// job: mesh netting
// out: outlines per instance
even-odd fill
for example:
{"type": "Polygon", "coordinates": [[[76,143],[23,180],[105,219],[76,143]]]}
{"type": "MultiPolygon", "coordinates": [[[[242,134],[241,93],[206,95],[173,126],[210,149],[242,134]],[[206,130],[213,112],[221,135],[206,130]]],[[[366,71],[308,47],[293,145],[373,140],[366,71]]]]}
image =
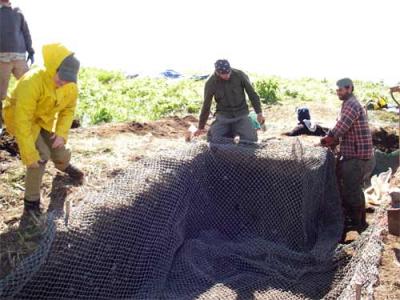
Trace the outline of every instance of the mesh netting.
{"type": "Polygon", "coordinates": [[[40,249],[25,261],[25,267],[30,263],[41,268],[36,272],[28,273],[18,270],[0,283],[0,296],[5,297],[40,299],[254,299],[345,299],[355,292],[354,285],[370,287],[374,279],[370,276],[376,273],[374,260],[380,252],[379,226],[372,225],[355,244],[337,247],[342,231],[342,216],[335,180],[333,155],[321,148],[304,147],[297,141],[293,143],[272,141],[259,145],[208,144],[199,143],[182,150],[166,153],[159,157],[138,162],[119,176],[101,192],[87,196],[83,204],[73,211],[67,227],[61,222],[49,222],[50,227],[57,227],[56,238],[47,237],[42,243],[52,246],[49,252],[40,249]]]}

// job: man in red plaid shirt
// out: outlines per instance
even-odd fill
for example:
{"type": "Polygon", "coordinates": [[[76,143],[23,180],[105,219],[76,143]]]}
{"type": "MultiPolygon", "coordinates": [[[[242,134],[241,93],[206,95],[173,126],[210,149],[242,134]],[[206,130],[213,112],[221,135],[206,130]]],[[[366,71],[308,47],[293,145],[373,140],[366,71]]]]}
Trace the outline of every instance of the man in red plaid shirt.
{"type": "Polygon", "coordinates": [[[353,82],[348,77],[337,81],[337,94],[339,99],[343,101],[340,116],[334,128],[330,130],[327,136],[321,139],[321,144],[328,147],[334,146],[339,142],[340,149],[339,153],[338,170],[337,169],[339,187],[345,216],[345,227],[344,236],[348,231],[355,230],[360,233],[365,230],[368,225],[366,221],[365,199],[363,191],[363,187],[365,182],[369,177],[375,165],[374,153],[371,134],[365,110],[353,94],[354,90],[353,82]]]}

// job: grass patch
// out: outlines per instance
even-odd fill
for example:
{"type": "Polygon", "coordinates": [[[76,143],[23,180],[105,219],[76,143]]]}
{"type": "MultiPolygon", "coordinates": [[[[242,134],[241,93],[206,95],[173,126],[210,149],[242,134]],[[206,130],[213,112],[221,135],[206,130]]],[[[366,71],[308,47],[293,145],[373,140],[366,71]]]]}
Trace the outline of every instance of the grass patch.
{"type": "MultiPolygon", "coordinates": [[[[132,79],[126,77],[124,73],[117,71],[111,71],[94,68],[82,68],[79,75],[79,102],[76,114],[83,126],[113,122],[157,120],[161,118],[174,115],[199,114],[203,100],[204,81],[198,81],[191,79],[170,80],[159,78],[152,78],[140,77],[132,79]]],[[[276,76],[261,76],[257,74],[251,74],[251,79],[264,105],[309,105],[314,102],[327,103],[331,106],[340,107],[340,102],[337,98],[335,88],[335,82],[324,79],[307,78],[289,79],[276,76]]],[[[355,81],[355,93],[364,106],[368,101],[382,97],[391,100],[388,87],[381,82],[355,81]]],[[[396,114],[385,113],[377,113],[377,118],[385,122],[398,122],[396,114]]],[[[15,79],[10,82],[10,89],[15,85],[15,79]]]]}

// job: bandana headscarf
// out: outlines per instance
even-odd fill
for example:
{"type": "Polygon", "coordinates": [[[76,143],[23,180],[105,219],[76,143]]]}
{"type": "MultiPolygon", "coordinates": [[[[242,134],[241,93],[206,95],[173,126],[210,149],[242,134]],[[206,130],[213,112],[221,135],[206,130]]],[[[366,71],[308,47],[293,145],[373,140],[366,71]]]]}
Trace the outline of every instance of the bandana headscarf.
{"type": "Polygon", "coordinates": [[[228,61],[224,59],[220,59],[215,62],[215,70],[220,73],[222,74],[226,74],[230,73],[231,69],[230,65],[228,61]]]}

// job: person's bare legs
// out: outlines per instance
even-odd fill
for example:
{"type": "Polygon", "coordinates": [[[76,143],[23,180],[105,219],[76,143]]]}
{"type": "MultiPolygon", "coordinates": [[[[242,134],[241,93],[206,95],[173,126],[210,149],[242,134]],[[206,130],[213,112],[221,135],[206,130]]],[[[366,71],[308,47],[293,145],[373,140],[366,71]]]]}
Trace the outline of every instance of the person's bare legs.
{"type": "Polygon", "coordinates": [[[12,72],[15,77],[17,80],[21,78],[28,70],[29,72],[29,68],[26,61],[24,60],[15,60],[17,61],[13,61],[13,67],[12,72]]]}

